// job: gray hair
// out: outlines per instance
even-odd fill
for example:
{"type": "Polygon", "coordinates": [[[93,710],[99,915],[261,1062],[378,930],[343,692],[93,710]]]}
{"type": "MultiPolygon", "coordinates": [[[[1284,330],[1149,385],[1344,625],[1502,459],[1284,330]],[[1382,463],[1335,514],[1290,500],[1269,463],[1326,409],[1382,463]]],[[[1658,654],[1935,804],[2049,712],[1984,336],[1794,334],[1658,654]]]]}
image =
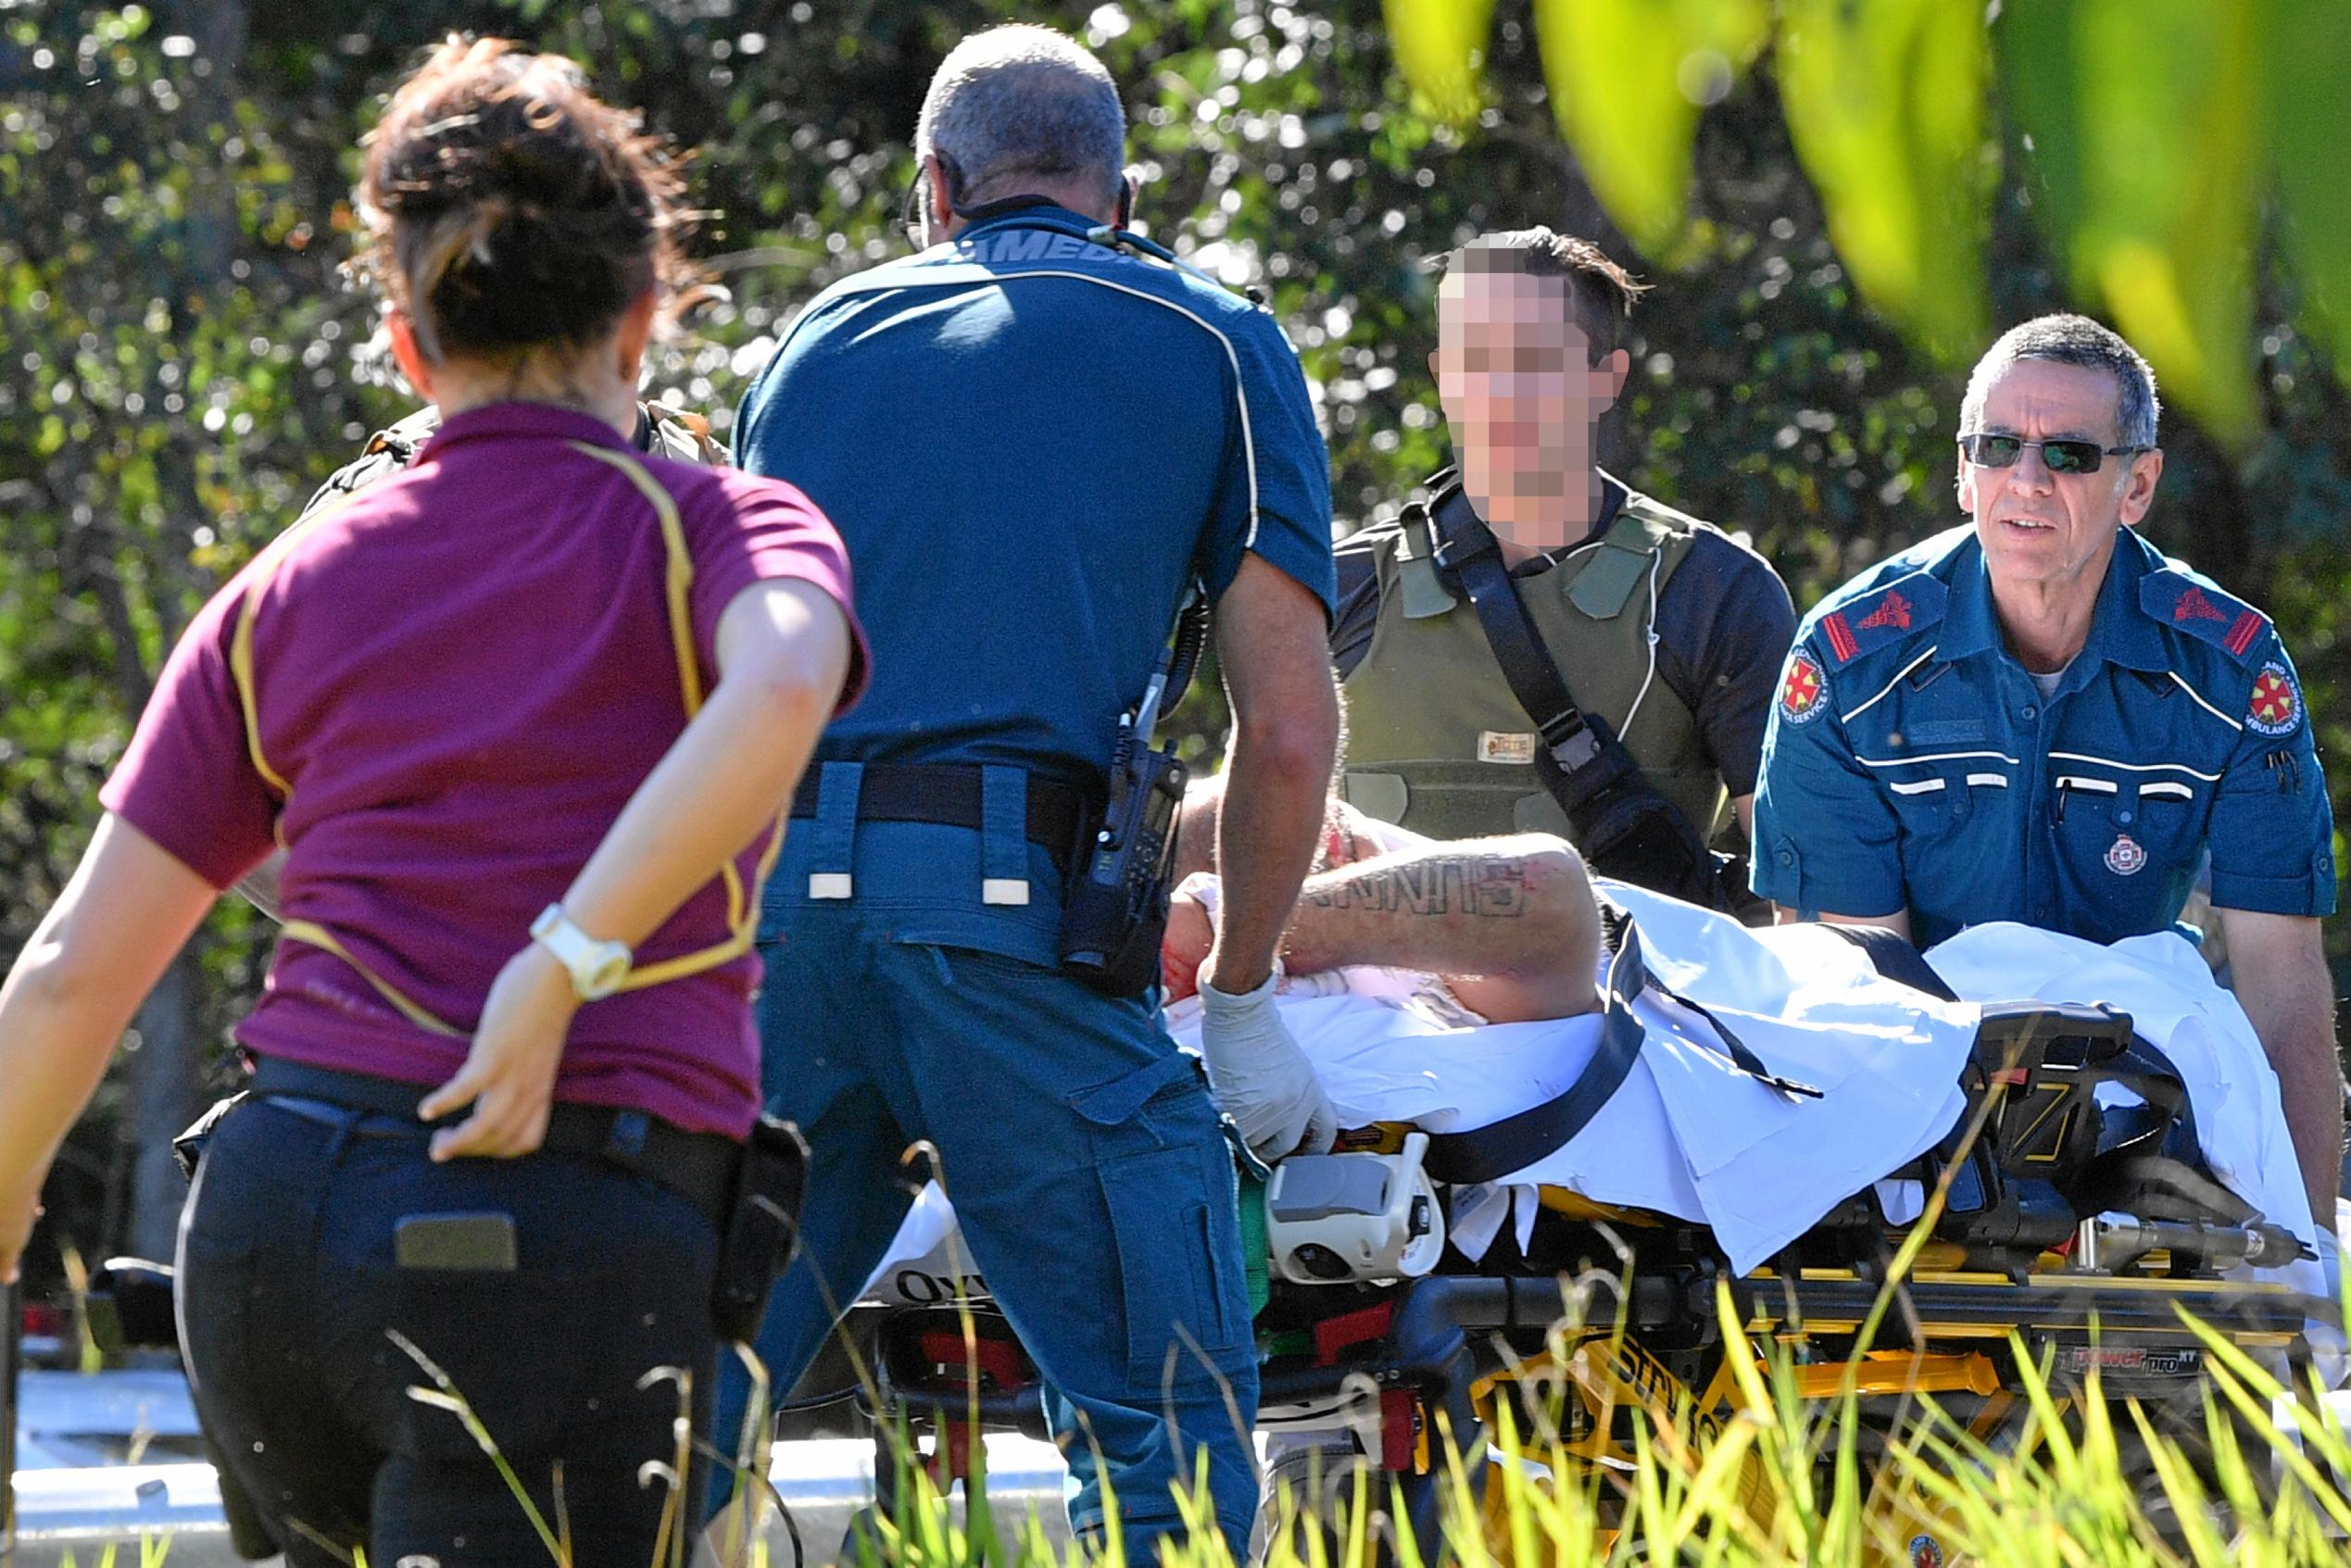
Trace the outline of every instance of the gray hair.
{"type": "Polygon", "coordinates": [[[972,201],[977,193],[1021,176],[1062,180],[1090,176],[1100,180],[1105,195],[1115,194],[1123,175],[1125,123],[1117,88],[1104,67],[1085,47],[1056,31],[1024,23],[993,28],[962,40],[946,57],[930,82],[917,122],[916,155],[937,153],[952,163],[962,182],[956,198],[972,201]]]}
{"type": "Polygon", "coordinates": [[[1978,431],[1991,383],[2010,366],[2022,360],[2043,360],[2106,371],[2117,383],[2117,419],[2120,445],[2151,448],[2156,445],[2159,406],[2153,371],[2144,358],[2115,332],[2090,318],[2073,314],[2052,314],[2030,320],[2006,332],[1981,358],[1973,370],[1962,403],[1960,421],[1962,433],[1978,431]]]}

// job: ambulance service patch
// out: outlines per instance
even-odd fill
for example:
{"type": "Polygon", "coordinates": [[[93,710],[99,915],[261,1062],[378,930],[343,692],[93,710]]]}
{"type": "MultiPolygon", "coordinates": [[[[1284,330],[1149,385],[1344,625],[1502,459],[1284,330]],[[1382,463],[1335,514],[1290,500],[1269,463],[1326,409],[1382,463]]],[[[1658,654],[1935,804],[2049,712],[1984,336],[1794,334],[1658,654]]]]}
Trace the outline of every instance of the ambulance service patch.
{"type": "Polygon", "coordinates": [[[1912,1568],[1944,1568],[1945,1559],[1939,1543],[1932,1535],[1921,1534],[1913,1537],[1909,1544],[1909,1552],[1912,1568]]]}
{"type": "Polygon", "coordinates": [[[2118,876],[2129,877],[2141,871],[2148,862],[2147,850],[2127,834],[2119,834],[2103,858],[2108,870],[2118,876]]]}
{"type": "Polygon", "coordinates": [[[2290,674],[2281,663],[2272,659],[2264,664],[2252,687],[2245,723],[2258,734],[2271,737],[2282,736],[2295,731],[2302,720],[2302,700],[2290,674]]]}
{"type": "Polygon", "coordinates": [[[1817,660],[1805,649],[1798,648],[1792,656],[1784,677],[1779,705],[1783,722],[1793,724],[1808,723],[1825,709],[1827,688],[1825,674],[1817,660]]]}

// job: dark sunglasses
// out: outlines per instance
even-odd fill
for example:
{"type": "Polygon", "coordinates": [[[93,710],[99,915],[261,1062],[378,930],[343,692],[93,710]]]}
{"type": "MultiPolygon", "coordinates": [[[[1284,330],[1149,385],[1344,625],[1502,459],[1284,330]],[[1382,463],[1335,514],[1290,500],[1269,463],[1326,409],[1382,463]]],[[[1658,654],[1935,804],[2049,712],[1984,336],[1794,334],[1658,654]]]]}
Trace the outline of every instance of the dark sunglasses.
{"type": "Polygon", "coordinates": [[[2060,438],[2036,442],[2007,434],[1972,433],[1960,435],[1957,442],[1969,462],[1983,469],[2005,469],[2015,464],[2027,447],[2040,449],[2044,463],[2052,474],[2085,474],[2098,472],[2107,456],[2131,456],[2150,451],[2150,447],[2134,445],[2107,448],[2092,440],[2060,438]]]}

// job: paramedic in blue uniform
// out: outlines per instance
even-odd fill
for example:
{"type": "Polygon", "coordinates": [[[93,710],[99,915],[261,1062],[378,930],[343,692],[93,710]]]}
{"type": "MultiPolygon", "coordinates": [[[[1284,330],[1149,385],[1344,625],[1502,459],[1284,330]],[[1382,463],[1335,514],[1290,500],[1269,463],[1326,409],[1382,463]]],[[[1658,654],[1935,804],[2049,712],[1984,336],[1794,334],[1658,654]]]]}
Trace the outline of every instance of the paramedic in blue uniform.
{"type": "Polygon", "coordinates": [[[2224,913],[2238,997],[2274,1065],[2313,1209],[2330,1230],[2341,1154],[2340,1073],[2320,922],[2336,905],[2329,802],[2297,675],[2268,618],[2139,537],[2162,470],[2154,380],[2144,359],[2109,329],[2077,315],[2025,322],[2001,338],[1975,369],[1961,408],[1957,495],[1973,521],[1877,565],[1826,598],[1804,621],[1773,708],[1755,814],[1754,890],[1801,917],[1892,925],[1925,947],[1975,922],[2014,920],[2102,942],[2164,930],[2177,921],[2208,852],[2212,903],[2224,913]]]}
{"type": "Polygon", "coordinates": [[[1118,92],[1093,56],[1055,31],[1012,25],[964,40],[937,69],[917,124],[920,253],[836,284],[799,315],[744,404],[736,453],[753,473],[789,476],[836,518],[870,603],[874,684],[854,720],[828,730],[771,888],[763,1034],[771,1108],[798,1123],[814,1148],[805,1234],[760,1345],[777,1388],[789,1389],[889,1243],[909,1202],[900,1152],[929,1139],[978,1268],[1038,1366],[1078,1484],[1071,1516],[1082,1533],[1103,1529],[1107,1482],[1132,1562],[1148,1562],[1204,1450],[1216,1520],[1244,1551],[1258,1486],[1243,1427],[1255,1414],[1255,1357],[1223,1110],[1262,1157],[1329,1147],[1331,1107],[1271,1008],[1276,943],[1314,853],[1334,761],[1339,713],[1325,639],[1333,583],[1326,458],[1296,358],[1269,314],[1114,235],[1130,202],[1118,92]],[[1192,580],[1213,599],[1219,660],[1235,715],[1221,859],[1233,876],[1204,979],[1206,1075],[1165,1036],[1154,995],[1108,997],[1057,972],[1057,932],[1074,802],[1100,796],[1121,719],[1141,698],[1192,580]]]}

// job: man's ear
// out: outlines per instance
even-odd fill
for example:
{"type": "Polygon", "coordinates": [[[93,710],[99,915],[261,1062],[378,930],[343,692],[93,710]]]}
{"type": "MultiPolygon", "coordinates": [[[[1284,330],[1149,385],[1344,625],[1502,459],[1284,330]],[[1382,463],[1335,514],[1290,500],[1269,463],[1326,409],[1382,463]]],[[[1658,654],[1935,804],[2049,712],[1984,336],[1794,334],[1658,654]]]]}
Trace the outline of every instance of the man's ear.
{"type": "Polygon", "coordinates": [[[2163,467],[2163,454],[2159,447],[2136,456],[2131,459],[2131,468],[2124,481],[2119,506],[2119,521],[2126,526],[2136,526],[2150,509],[2163,467]]]}
{"type": "Polygon", "coordinates": [[[622,381],[634,390],[639,383],[645,355],[650,341],[659,306],[659,291],[649,287],[625,308],[618,325],[615,342],[617,356],[616,370],[622,381]]]}
{"type": "Polygon", "coordinates": [[[414,322],[398,307],[386,307],[385,323],[395,361],[403,376],[419,395],[433,401],[433,365],[418,338],[414,322]]]}
{"type": "Polygon", "coordinates": [[[1628,351],[1620,348],[1611,352],[1591,368],[1595,382],[1604,381],[1604,399],[1596,400],[1596,411],[1604,412],[1615,406],[1620,397],[1628,379],[1630,360],[1628,351]]]}
{"type": "Polygon", "coordinates": [[[950,186],[951,182],[943,160],[935,151],[924,155],[923,162],[925,188],[924,205],[934,237],[945,237],[955,220],[950,186]]]}

